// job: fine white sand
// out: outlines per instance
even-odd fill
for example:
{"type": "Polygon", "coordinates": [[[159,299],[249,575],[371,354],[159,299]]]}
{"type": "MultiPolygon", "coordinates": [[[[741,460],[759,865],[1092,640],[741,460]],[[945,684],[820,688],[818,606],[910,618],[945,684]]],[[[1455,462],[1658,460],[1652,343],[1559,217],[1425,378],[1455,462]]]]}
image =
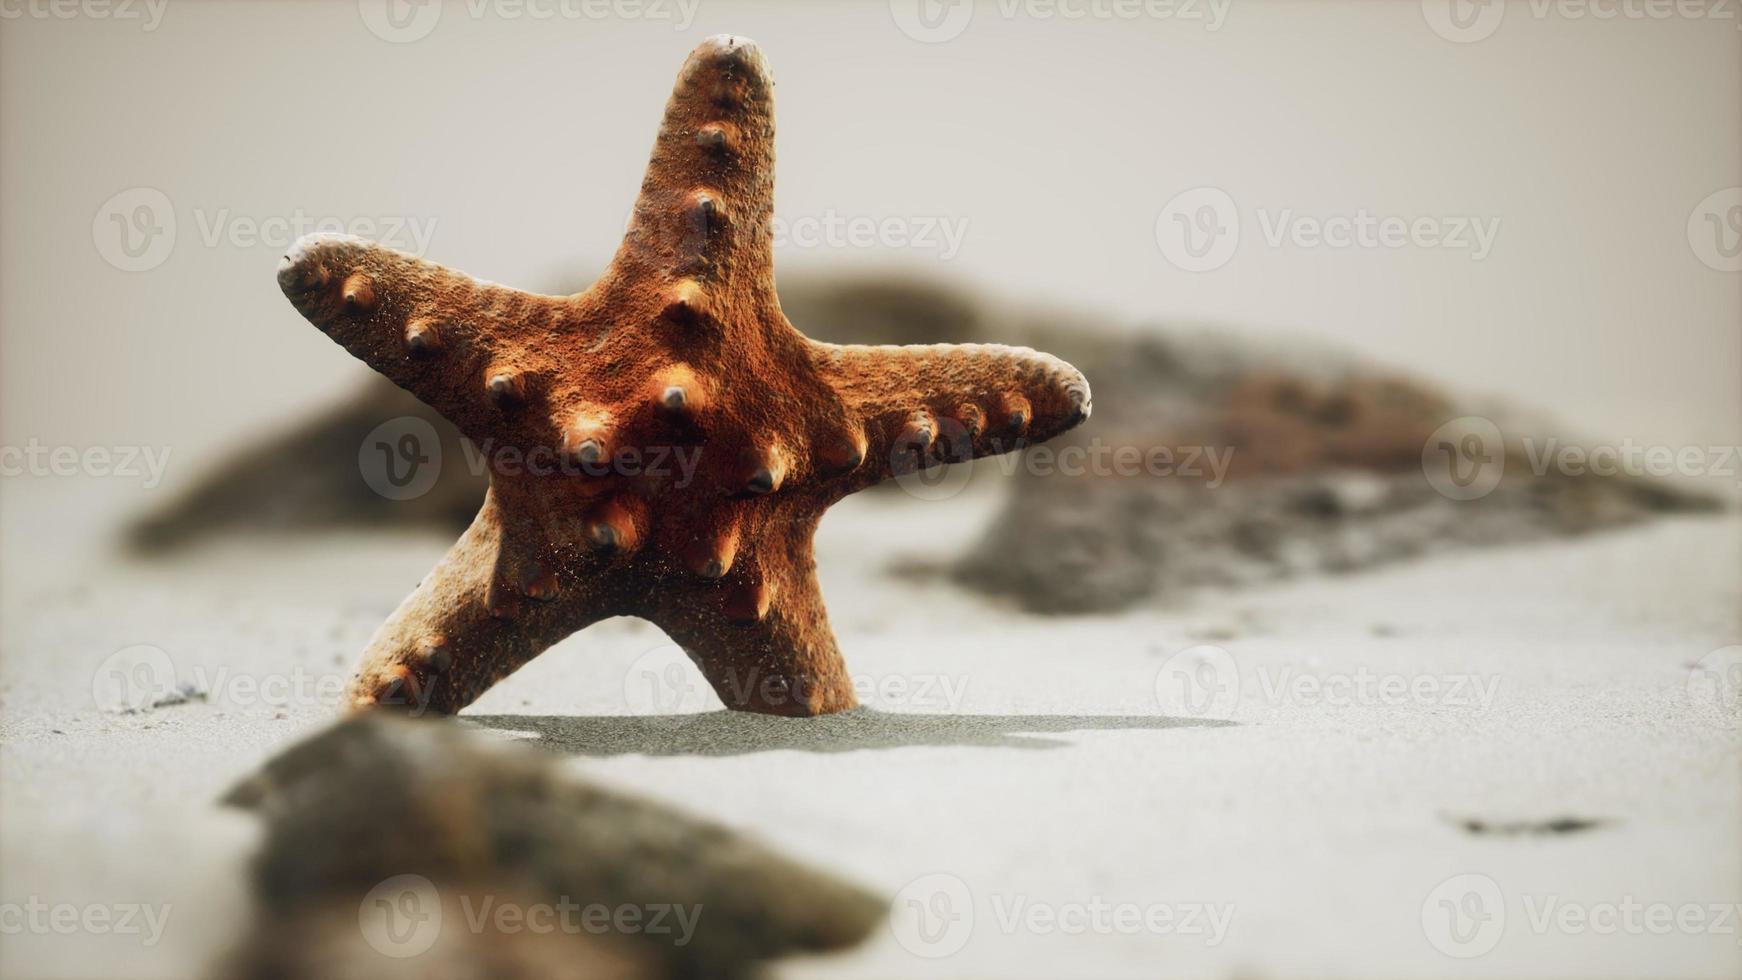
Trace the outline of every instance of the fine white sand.
{"type": "MultiPolygon", "coordinates": [[[[980,491],[922,505],[897,495],[849,500],[825,521],[819,551],[833,621],[868,710],[808,722],[726,714],[652,627],[628,620],[600,624],[549,652],[467,710],[473,724],[567,754],[576,773],[710,816],[897,898],[895,922],[849,956],[784,965],[791,976],[1732,976],[1742,969],[1741,736],[1694,665],[1742,637],[1736,600],[1742,580],[1742,525],[1734,518],[1681,519],[1573,542],[1465,554],[1362,574],[1182,600],[1176,607],[1114,617],[1048,619],[1021,615],[935,582],[888,574],[890,563],[946,558],[980,531],[993,503],[980,491]],[[1447,956],[1444,900],[1466,902],[1470,873],[1498,887],[1502,931],[1450,949],[1482,956],[1447,956]],[[1171,655],[1203,643],[1228,654],[1202,653],[1193,676],[1234,664],[1239,695],[1181,703],[1171,655]],[[1561,817],[1602,821],[1572,834],[1473,835],[1458,820],[1503,824],[1561,817]],[[1657,905],[1698,924],[1655,935],[1657,905]],[[921,932],[911,899],[933,914],[921,932]]],[[[234,882],[249,835],[204,813],[215,795],[279,747],[321,726],[362,642],[446,546],[431,537],[337,536],[228,543],[165,568],[81,559],[32,579],[10,575],[0,623],[0,764],[5,902],[90,893],[95,853],[130,897],[180,895],[162,944],[147,956],[78,936],[9,935],[9,972],[54,961],[173,976],[233,924],[234,882]],[[210,700],[125,715],[94,703],[115,692],[112,672],[158,656],[117,650],[152,645],[210,700]]]]}

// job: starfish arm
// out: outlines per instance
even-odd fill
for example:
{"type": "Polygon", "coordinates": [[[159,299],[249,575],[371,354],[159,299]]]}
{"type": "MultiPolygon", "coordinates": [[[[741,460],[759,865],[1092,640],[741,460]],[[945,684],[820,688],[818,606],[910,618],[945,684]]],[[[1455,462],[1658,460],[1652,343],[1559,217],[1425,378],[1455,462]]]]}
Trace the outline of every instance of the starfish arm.
{"type": "Polygon", "coordinates": [[[468,436],[480,438],[528,397],[527,379],[549,369],[535,360],[528,344],[547,334],[561,319],[565,299],[532,294],[487,282],[361,238],[317,233],[301,238],[282,259],[277,276],[281,287],[298,311],[346,350],[459,425],[468,436]]]}
{"type": "Polygon", "coordinates": [[[837,345],[811,342],[812,361],[818,373],[837,393],[843,406],[845,435],[822,436],[843,444],[819,446],[825,469],[845,470],[845,493],[940,462],[954,462],[1003,453],[1056,436],[1088,419],[1092,408],[1090,387],[1081,373],[1061,359],[1027,348],[992,344],[888,346],[837,345]]]}
{"type": "Polygon", "coordinates": [[[668,311],[678,318],[702,318],[753,298],[772,299],[772,213],[774,170],[773,82],[765,57],[752,40],[724,34],[705,40],[689,55],[669,99],[629,227],[606,280],[651,280],[666,283],[668,311]]]}
{"type": "Polygon", "coordinates": [[[642,613],[661,627],[694,661],[727,708],[790,716],[813,716],[857,707],[853,686],[828,622],[812,558],[811,536],[816,520],[788,520],[767,528],[751,553],[740,554],[722,579],[662,600],[660,608],[642,613]]]}
{"type": "Polygon", "coordinates": [[[579,581],[562,581],[559,564],[545,559],[536,530],[505,517],[494,487],[472,525],[375,634],[351,680],[346,699],[354,708],[379,705],[448,714],[458,711],[509,674],[573,632],[603,617],[602,605],[579,581]]]}

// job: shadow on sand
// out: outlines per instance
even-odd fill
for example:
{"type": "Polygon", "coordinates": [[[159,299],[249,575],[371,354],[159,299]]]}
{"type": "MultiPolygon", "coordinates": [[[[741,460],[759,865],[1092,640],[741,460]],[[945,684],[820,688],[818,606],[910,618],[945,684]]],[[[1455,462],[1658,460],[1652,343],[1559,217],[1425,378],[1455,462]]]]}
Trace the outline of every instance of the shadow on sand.
{"type": "Polygon", "coordinates": [[[486,729],[529,733],[545,748],[578,755],[607,756],[622,754],[728,756],[771,751],[837,752],[919,746],[963,746],[1041,749],[1069,745],[1065,739],[1036,737],[1043,734],[1086,731],[1155,730],[1190,727],[1223,727],[1235,724],[1222,720],[1139,715],[1020,715],[889,713],[864,708],[816,718],[795,719],[723,710],[698,714],[625,716],[465,715],[463,720],[486,729]]]}

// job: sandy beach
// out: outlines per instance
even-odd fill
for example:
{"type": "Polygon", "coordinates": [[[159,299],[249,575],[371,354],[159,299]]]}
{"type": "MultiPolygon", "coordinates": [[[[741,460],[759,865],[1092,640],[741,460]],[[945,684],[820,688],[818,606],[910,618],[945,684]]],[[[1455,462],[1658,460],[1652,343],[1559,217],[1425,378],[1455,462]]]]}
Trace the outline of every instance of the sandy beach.
{"type": "MultiPolygon", "coordinates": [[[[836,626],[866,707],[848,715],[801,721],[724,713],[697,674],[648,625],[620,619],[592,627],[531,664],[464,713],[472,726],[559,752],[578,774],[714,818],[890,897],[898,915],[851,956],[785,964],[782,976],[1050,976],[1056,963],[1093,976],[1733,975],[1742,962],[1735,921],[1707,908],[1742,901],[1742,795],[1733,715],[1726,721],[1695,665],[1736,640],[1742,526],[1732,517],[1678,519],[1573,542],[1471,553],[1367,574],[1195,597],[1170,609],[1098,618],[1035,618],[886,570],[951,555],[977,533],[989,509],[981,491],[920,505],[896,495],[850,501],[825,522],[818,548],[836,626]],[[1453,957],[1488,942],[1435,939],[1436,889],[1461,875],[1486,875],[1501,894],[1503,933],[1480,955],[1453,957]],[[1643,910],[1603,935],[1592,923],[1630,903],[1706,909],[1707,926],[1654,935],[1643,910]],[[1182,700],[1180,665],[1234,671],[1237,682],[1182,700]],[[910,901],[952,914],[919,931],[899,910],[910,901]]],[[[91,869],[43,851],[60,834],[107,854],[81,827],[113,827],[125,859],[176,870],[141,887],[187,890],[209,904],[250,840],[209,802],[274,750],[324,725],[357,648],[444,543],[426,536],[238,542],[205,551],[173,571],[125,566],[12,588],[6,596],[0,785],[11,896],[73,889],[91,869]],[[153,645],[205,699],[128,714],[97,707],[117,650],[153,645]]],[[[214,942],[193,915],[168,922],[160,959],[214,942]]],[[[54,937],[26,937],[20,950],[53,955],[54,937]]]]}

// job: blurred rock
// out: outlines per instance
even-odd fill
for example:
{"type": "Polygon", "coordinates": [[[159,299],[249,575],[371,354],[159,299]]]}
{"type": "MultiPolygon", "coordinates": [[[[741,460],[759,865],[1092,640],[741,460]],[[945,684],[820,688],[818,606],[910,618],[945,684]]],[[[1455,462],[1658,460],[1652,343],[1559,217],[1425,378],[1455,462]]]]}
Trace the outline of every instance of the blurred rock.
{"type": "Polygon", "coordinates": [[[933,280],[906,275],[888,274],[872,276],[808,277],[781,278],[779,295],[783,313],[808,336],[819,341],[844,344],[926,344],[944,342],[972,342],[986,339],[981,305],[968,293],[933,280]]]}
{"type": "Polygon", "coordinates": [[[547,753],[497,741],[445,719],[413,720],[376,713],[354,717],[284,752],[226,796],[225,803],[260,815],[266,834],[251,868],[259,913],[251,932],[223,964],[223,976],[248,978],[595,977],[744,976],[776,957],[843,949],[861,941],[886,916],[886,903],[847,883],[800,865],[727,829],[572,779],[547,753]]]}
{"type": "Polygon", "coordinates": [[[163,556],[208,539],[237,532],[282,533],[333,527],[381,528],[427,526],[456,534],[471,522],[481,504],[487,480],[467,467],[458,431],[418,399],[382,378],[373,378],[347,399],[284,431],[263,437],[223,459],[196,485],[163,508],[143,515],[127,529],[126,545],[145,557],[163,556]],[[393,501],[369,488],[358,460],[366,438],[378,426],[404,416],[425,420],[438,432],[443,463],[433,487],[422,496],[393,501]]]}
{"type": "Polygon", "coordinates": [[[1330,350],[1272,350],[1215,337],[1147,330],[1135,337],[1089,332],[1059,346],[1095,385],[1096,417],[1063,438],[1035,449],[1013,479],[1013,494],[980,543],[952,571],[958,581],[1045,614],[1119,610],[1168,592],[1196,586],[1238,586],[1306,574],[1352,571],[1455,547],[1523,542],[1623,526],[1664,512],[1720,510],[1717,500],[1658,481],[1630,477],[1533,473],[1522,437],[1546,440],[1541,423],[1517,422],[1495,408],[1465,405],[1415,379],[1372,370],[1330,350]],[[1446,422],[1486,412],[1496,424],[1503,475],[1493,489],[1477,499],[1455,501],[1427,479],[1424,448],[1446,422]],[[1046,451],[1062,462],[1073,449],[1090,461],[1079,475],[1035,472],[1034,454],[1046,451]],[[1114,465],[1122,452],[1166,465],[1122,472],[1114,465]]]}

